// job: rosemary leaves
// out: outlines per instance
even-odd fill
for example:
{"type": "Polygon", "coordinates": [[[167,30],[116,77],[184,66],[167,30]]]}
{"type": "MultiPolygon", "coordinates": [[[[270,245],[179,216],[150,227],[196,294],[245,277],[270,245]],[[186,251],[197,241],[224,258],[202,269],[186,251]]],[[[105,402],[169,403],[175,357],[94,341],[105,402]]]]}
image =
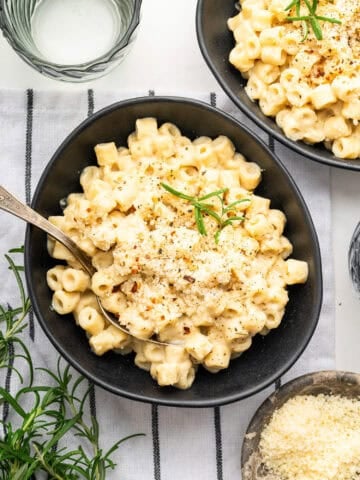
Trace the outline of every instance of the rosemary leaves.
{"type": "Polygon", "coordinates": [[[162,182],[161,186],[168,192],[177,197],[187,201],[194,207],[195,223],[200,234],[206,236],[207,234],[204,221],[204,215],[211,216],[217,222],[218,228],[214,235],[215,243],[218,244],[221,232],[225,227],[232,224],[236,221],[242,221],[246,218],[243,216],[234,215],[236,205],[241,203],[251,201],[248,199],[241,199],[226,205],[224,196],[229,189],[227,188],[223,188],[212,192],[200,197],[194,197],[178,191],[172,187],[162,182]],[[212,206],[205,201],[213,197],[218,197],[220,204],[220,213],[217,213],[212,206]]]}
{"type": "MultiPolygon", "coordinates": [[[[0,305],[0,369],[11,369],[18,374],[21,385],[17,392],[13,394],[0,386],[0,404],[6,405],[6,414],[0,424],[3,430],[0,434],[0,480],[29,480],[46,473],[48,479],[69,480],[105,480],[107,471],[115,469],[116,465],[112,459],[113,454],[128,437],[120,440],[105,451],[101,448],[99,424],[94,417],[87,419],[85,409],[90,390],[84,377],[79,376],[63,361],[59,359],[56,370],[34,368],[31,354],[20,335],[27,326],[26,317],[31,307],[30,302],[26,295],[20,272],[24,269],[16,264],[10,255],[4,255],[16,279],[21,305],[15,308],[0,305]],[[48,384],[35,384],[35,370],[42,370],[49,378],[48,384]],[[29,369],[25,379],[20,372],[17,360],[29,369]]],[[[9,253],[22,253],[22,249],[13,249],[9,253]]]]}
{"type": "Polygon", "coordinates": [[[308,15],[301,15],[301,0],[292,0],[290,4],[285,8],[285,11],[289,11],[293,8],[295,8],[296,15],[294,16],[289,15],[286,20],[293,22],[299,21],[303,22],[305,30],[304,34],[303,41],[308,37],[309,28],[311,28],[317,40],[323,40],[323,35],[320,22],[327,22],[332,23],[341,24],[340,20],[330,17],[325,16],[317,15],[318,0],[312,0],[312,3],[308,0],[303,0],[304,3],[308,10],[308,15]]]}

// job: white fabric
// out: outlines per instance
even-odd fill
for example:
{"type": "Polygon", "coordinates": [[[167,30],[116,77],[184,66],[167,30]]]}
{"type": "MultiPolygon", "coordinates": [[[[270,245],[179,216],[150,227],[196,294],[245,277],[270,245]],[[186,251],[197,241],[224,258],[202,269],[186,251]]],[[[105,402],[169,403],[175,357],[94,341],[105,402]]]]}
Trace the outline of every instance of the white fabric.
{"type": "MultiPolygon", "coordinates": [[[[190,409],[150,406],[116,396],[96,387],[97,415],[105,445],[109,445],[118,439],[132,433],[143,432],[146,436],[133,439],[123,444],[115,457],[118,465],[115,471],[108,474],[107,479],[138,480],[234,480],[240,478],[240,453],[243,434],[251,416],[266,396],[274,390],[273,386],[249,399],[216,409],[190,409]],[[156,437],[156,415],[158,415],[159,441],[159,450],[155,449],[160,455],[154,457],[154,432],[156,437]],[[215,423],[221,419],[221,438],[216,437],[215,423]]],[[[286,376],[286,379],[311,371],[335,367],[334,294],[331,242],[331,208],[329,168],[300,157],[275,141],[276,152],[294,177],[310,209],[319,237],[321,247],[324,279],[324,301],[319,324],[315,334],[304,354],[286,376]]],[[[88,115],[88,94],[86,90],[74,93],[34,91],[31,164],[31,180],[28,174],[28,185],[33,193],[41,173],[57,147],[69,132],[88,115]]],[[[25,201],[27,91],[0,91],[0,184],[25,201]]],[[[3,256],[10,248],[23,244],[25,226],[23,222],[0,211],[0,303],[16,306],[18,302],[17,289],[11,274],[8,270],[3,256]]],[[[35,322],[36,343],[32,343],[27,330],[23,335],[30,349],[36,366],[54,366],[59,355],[35,322]]],[[[95,110],[120,99],[148,95],[148,91],[128,92],[100,92],[94,91],[95,110]]],[[[217,92],[217,106],[239,118],[262,136],[267,142],[268,136],[237,111],[236,107],[221,93],[217,92]]],[[[210,103],[210,93],[201,93],[157,90],[156,94],[180,95],[197,98],[210,103]]],[[[18,387],[18,379],[14,374],[11,378],[11,391],[15,392],[18,387]]],[[[0,385],[5,386],[5,372],[0,370],[0,385]]],[[[36,376],[41,383],[47,381],[42,373],[36,376]]]]}

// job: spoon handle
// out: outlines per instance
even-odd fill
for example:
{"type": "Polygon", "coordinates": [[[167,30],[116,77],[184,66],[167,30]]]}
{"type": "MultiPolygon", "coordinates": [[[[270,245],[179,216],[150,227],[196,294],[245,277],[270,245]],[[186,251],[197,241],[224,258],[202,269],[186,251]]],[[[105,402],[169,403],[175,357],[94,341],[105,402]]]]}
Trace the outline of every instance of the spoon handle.
{"type": "Polygon", "coordinates": [[[91,275],[93,275],[95,271],[88,256],[77,246],[73,240],[66,235],[58,228],[52,224],[34,210],[21,202],[3,187],[0,184],[0,209],[12,214],[25,221],[39,228],[64,245],[80,263],[87,272],[91,275]]]}
{"type": "MultiPolygon", "coordinates": [[[[91,262],[90,258],[77,246],[73,240],[66,235],[59,229],[35,211],[20,201],[0,185],[0,209],[12,214],[25,221],[39,228],[48,234],[67,248],[70,252],[79,262],[91,277],[96,271],[91,262]]],[[[132,335],[125,326],[120,325],[119,320],[104,309],[98,296],[97,299],[101,311],[110,324],[129,335],[132,335]]],[[[146,342],[164,346],[169,344],[153,339],[146,339],[134,337],[146,342]]]]}

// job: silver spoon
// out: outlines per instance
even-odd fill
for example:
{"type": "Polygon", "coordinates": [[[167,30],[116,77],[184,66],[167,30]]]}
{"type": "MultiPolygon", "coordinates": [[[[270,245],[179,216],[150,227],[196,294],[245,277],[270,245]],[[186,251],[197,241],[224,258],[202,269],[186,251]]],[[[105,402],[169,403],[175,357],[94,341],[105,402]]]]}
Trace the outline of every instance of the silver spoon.
{"type": "MultiPolygon", "coordinates": [[[[88,255],[79,248],[72,239],[67,236],[59,229],[35,211],[20,201],[0,185],[0,209],[12,214],[25,221],[39,228],[48,234],[67,248],[70,252],[79,262],[88,274],[92,277],[96,271],[92,264],[88,255]]],[[[139,340],[165,346],[170,345],[170,342],[162,342],[152,338],[146,339],[134,336],[127,328],[120,324],[117,318],[111,313],[104,309],[102,305],[99,297],[96,297],[101,311],[110,324],[127,334],[139,340]]]]}

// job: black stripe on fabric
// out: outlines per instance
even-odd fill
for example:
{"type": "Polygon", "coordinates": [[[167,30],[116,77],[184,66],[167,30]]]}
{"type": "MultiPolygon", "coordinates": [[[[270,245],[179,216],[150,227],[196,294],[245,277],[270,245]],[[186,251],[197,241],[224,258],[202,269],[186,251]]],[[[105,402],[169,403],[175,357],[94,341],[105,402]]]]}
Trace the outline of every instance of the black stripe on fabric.
{"type": "Polygon", "coordinates": [[[32,341],[34,342],[35,338],[35,328],[34,315],[33,310],[30,310],[28,316],[29,314],[29,335],[32,341]]]}
{"type": "MultiPolygon", "coordinates": [[[[26,122],[25,154],[25,200],[27,205],[30,205],[31,201],[31,188],[32,166],[32,152],[33,130],[33,121],[34,99],[34,94],[32,89],[28,89],[26,92],[26,101],[27,105],[26,122]]],[[[32,309],[29,313],[29,336],[33,342],[35,338],[35,330],[34,315],[32,309]]]]}
{"type": "Polygon", "coordinates": [[[34,314],[32,308],[29,312],[29,334],[32,341],[36,340],[35,339],[35,329],[34,314]]]}
{"type": "Polygon", "coordinates": [[[88,117],[90,117],[94,112],[94,93],[93,89],[89,89],[87,93],[88,93],[88,117]]]}
{"type": "Polygon", "coordinates": [[[214,424],[215,430],[216,452],[216,462],[217,476],[217,480],[223,480],[223,455],[222,442],[221,419],[221,414],[220,407],[214,407],[214,424]]]}
{"type": "Polygon", "coordinates": [[[94,384],[89,381],[89,399],[90,415],[96,419],[97,412],[96,405],[96,396],[94,384]]]}
{"type": "MultiPolygon", "coordinates": [[[[13,343],[9,343],[9,363],[6,374],[4,387],[7,392],[10,393],[11,380],[12,370],[13,372],[14,354],[14,347],[13,343]]],[[[2,419],[3,429],[5,436],[7,432],[5,424],[9,413],[9,406],[8,402],[4,402],[3,406],[2,419]]]]}
{"type": "Polygon", "coordinates": [[[275,388],[276,390],[280,388],[282,384],[282,382],[281,377],[279,378],[275,381],[275,388]]]}
{"type": "Polygon", "coordinates": [[[33,120],[33,116],[34,98],[32,89],[28,89],[26,92],[27,100],[26,128],[25,151],[25,200],[28,205],[31,203],[31,186],[32,164],[32,142],[33,120]]]}
{"type": "Polygon", "coordinates": [[[159,418],[158,405],[153,404],[151,414],[152,412],[152,429],[153,451],[154,477],[154,480],[161,480],[160,455],[160,450],[159,427],[159,418]]]}
{"type": "MultiPolygon", "coordinates": [[[[96,405],[96,395],[95,388],[93,383],[89,381],[88,383],[89,389],[89,401],[90,415],[96,419],[97,412],[96,405]]],[[[88,110],[87,115],[89,118],[92,114],[93,116],[95,106],[94,99],[94,93],[93,89],[88,89],[87,94],[87,98],[88,110]]]]}

